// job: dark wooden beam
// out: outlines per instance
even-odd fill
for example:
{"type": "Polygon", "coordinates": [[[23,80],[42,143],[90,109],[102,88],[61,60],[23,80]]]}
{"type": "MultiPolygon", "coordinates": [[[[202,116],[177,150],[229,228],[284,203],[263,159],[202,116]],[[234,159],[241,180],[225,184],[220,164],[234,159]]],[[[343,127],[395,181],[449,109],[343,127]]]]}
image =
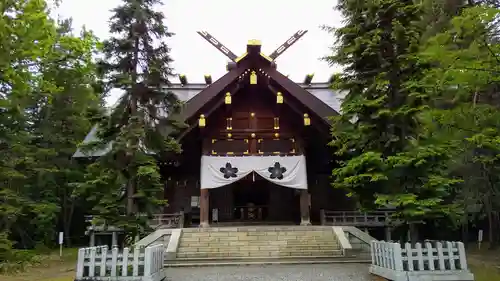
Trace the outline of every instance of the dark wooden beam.
{"type": "MultiPolygon", "coordinates": [[[[225,95],[221,95],[223,96],[217,100],[214,104],[214,105],[207,109],[203,114],[204,114],[206,119],[220,107],[224,104],[225,99],[225,95]]],[[[198,123],[195,119],[189,126],[189,127],[182,132],[177,138],[177,140],[181,140],[183,138],[190,132],[199,125],[198,124],[198,123]]],[[[241,86],[240,85],[240,79],[229,91],[230,93],[234,93],[236,94],[239,90],[241,86]]],[[[207,123],[209,122],[207,119],[207,123]]]]}
{"type": "Polygon", "coordinates": [[[296,42],[304,35],[307,33],[307,30],[300,30],[298,31],[284,43],[279,47],[269,56],[273,61],[286,50],[290,47],[296,42]]]}
{"type": "Polygon", "coordinates": [[[182,113],[184,120],[189,119],[198,113],[203,106],[208,103],[220,93],[224,91],[227,87],[241,75],[245,72],[247,67],[245,62],[243,62],[243,65],[230,71],[196,95],[187,102],[184,109],[182,113]]]}
{"type": "MultiPolygon", "coordinates": [[[[287,106],[295,112],[302,118],[304,113],[310,113],[305,110],[296,102],[292,100],[285,95],[284,98],[284,104],[280,105],[282,106],[286,105],[287,106]]],[[[313,126],[323,133],[328,133],[330,125],[326,126],[323,122],[319,124],[313,119],[312,119],[311,126],[313,126]]],[[[268,85],[268,87],[272,93],[276,94],[278,91],[276,88],[271,85],[268,85]]],[[[306,129],[307,131],[307,128],[303,128],[306,129]]],[[[320,119],[322,119],[321,116],[320,119]]]]}
{"type": "Polygon", "coordinates": [[[282,74],[275,69],[269,67],[264,70],[274,82],[275,82],[287,92],[301,103],[307,107],[311,111],[320,116],[325,123],[329,124],[328,117],[335,116],[340,114],[333,109],[318,98],[282,74]]]}
{"type": "Polygon", "coordinates": [[[231,61],[236,62],[237,56],[225,46],[216,39],[212,35],[205,31],[198,31],[196,32],[200,35],[216,48],[231,60],[231,61]]]}

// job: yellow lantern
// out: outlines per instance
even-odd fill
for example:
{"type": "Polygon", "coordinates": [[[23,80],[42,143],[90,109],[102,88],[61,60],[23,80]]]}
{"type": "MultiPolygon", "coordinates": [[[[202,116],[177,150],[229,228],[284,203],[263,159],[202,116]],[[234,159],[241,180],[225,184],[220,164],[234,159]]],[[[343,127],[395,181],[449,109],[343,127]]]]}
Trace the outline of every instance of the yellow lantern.
{"type": "Polygon", "coordinates": [[[202,128],[206,126],[206,124],[205,115],[203,114],[201,114],[198,122],[199,127],[203,127],[202,128]]]}
{"type": "Polygon", "coordinates": [[[277,104],[283,104],[283,96],[281,92],[278,92],[277,95],[277,104]]]}
{"type": "Polygon", "coordinates": [[[231,104],[232,100],[231,95],[228,91],[225,96],[225,104],[231,104]]]}
{"type": "Polygon", "coordinates": [[[250,84],[254,85],[257,84],[257,75],[255,71],[252,71],[250,77],[250,84]]]}
{"type": "Polygon", "coordinates": [[[303,116],[304,116],[304,124],[305,126],[309,126],[311,123],[311,121],[309,116],[306,112],[303,116]]]}

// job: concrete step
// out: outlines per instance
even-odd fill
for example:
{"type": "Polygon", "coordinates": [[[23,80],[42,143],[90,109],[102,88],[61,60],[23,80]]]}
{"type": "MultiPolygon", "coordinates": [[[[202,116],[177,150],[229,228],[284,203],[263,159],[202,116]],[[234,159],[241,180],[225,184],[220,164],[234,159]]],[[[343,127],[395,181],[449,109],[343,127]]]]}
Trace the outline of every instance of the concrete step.
{"type": "Polygon", "coordinates": [[[257,257],[312,257],[310,256],[319,257],[333,257],[342,255],[342,250],[331,250],[327,251],[319,250],[309,250],[287,251],[274,251],[270,252],[262,251],[250,251],[232,250],[234,251],[220,252],[183,252],[177,253],[177,258],[208,258],[231,257],[250,257],[248,256],[257,257]]]}
{"type": "Polygon", "coordinates": [[[253,265],[268,265],[291,264],[318,264],[341,263],[371,263],[370,259],[339,257],[320,257],[309,256],[305,257],[280,257],[276,258],[246,257],[223,257],[216,259],[209,258],[187,259],[187,258],[170,261],[164,263],[164,267],[193,267],[216,266],[230,266],[253,265]]]}
{"type": "Polygon", "coordinates": [[[267,245],[271,246],[292,245],[310,245],[314,246],[317,245],[319,246],[324,245],[328,246],[329,245],[340,245],[337,241],[333,240],[321,241],[312,241],[290,240],[283,240],[279,241],[275,240],[245,240],[223,241],[186,241],[181,239],[180,243],[180,247],[189,246],[241,246],[250,245],[265,246],[267,245]]]}
{"type": "Polygon", "coordinates": [[[240,251],[303,251],[301,250],[307,251],[311,250],[320,251],[329,251],[340,250],[340,247],[330,247],[310,246],[306,245],[304,246],[287,246],[283,247],[263,246],[245,246],[234,248],[236,247],[189,247],[179,248],[178,251],[179,253],[194,252],[228,252],[237,250],[240,251]]]}
{"type": "Polygon", "coordinates": [[[244,231],[236,232],[227,231],[207,232],[182,232],[187,237],[197,237],[220,236],[236,236],[240,235],[253,236],[317,236],[321,237],[332,233],[332,230],[325,231],[285,231],[281,232],[277,231],[272,231],[250,232],[242,232],[244,231]]]}
{"type": "Polygon", "coordinates": [[[221,227],[199,228],[187,228],[183,229],[183,232],[188,233],[219,232],[275,232],[298,231],[319,231],[332,230],[332,226],[292,226],[289,225],[285,226],[253,226],[231,227],[221,227]]]}

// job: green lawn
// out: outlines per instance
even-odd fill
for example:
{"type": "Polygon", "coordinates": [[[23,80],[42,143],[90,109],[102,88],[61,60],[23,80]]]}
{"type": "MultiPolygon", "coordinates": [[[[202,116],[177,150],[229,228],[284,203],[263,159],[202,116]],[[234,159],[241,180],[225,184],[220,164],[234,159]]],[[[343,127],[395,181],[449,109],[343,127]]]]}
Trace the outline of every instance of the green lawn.
{"type": "Polygon", "coordinates": [[[476,281],[500,281],[500,250],[491,251],[489,250],[482,250],[486,247],[479,251],[476,245],[470,245],[467,256],[468,260],[471,270],[474,274],[476,281]]]}
{"type": "Polygon", "coordinates": [[[5,275],[0,275],[0,281],[34,281],[32,280],[41,281],[73,281],[75,277],[75,272],[77,257],[77,249],[64,249],[62,259],[59,255],[59,251],[57,250],[50,254],[40,255],[39,257],[40,263],[35,265],[27,266],[26,271],[21,273],[5,275]]]}

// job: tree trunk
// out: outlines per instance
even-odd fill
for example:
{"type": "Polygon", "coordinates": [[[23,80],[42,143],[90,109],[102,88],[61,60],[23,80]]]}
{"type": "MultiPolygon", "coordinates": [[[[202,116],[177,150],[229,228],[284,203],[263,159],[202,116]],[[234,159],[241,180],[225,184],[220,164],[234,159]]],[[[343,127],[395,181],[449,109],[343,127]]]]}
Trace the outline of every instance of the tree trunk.
{"type": "Polygon", "coordinates": [[[419,236],[417,224],[413,223],[409,223],[409,227],[410,241],[412,245],[413,245],[419,241],[419,236]]]}
{"type": "Polygon", "coordinates": [[[134,210],[134,200],[133,196],[135,191],[134,185],[132,181],[132,179],[128,179],[127,186],[127,215],[129,215],[133,214],[134,210]]]}

